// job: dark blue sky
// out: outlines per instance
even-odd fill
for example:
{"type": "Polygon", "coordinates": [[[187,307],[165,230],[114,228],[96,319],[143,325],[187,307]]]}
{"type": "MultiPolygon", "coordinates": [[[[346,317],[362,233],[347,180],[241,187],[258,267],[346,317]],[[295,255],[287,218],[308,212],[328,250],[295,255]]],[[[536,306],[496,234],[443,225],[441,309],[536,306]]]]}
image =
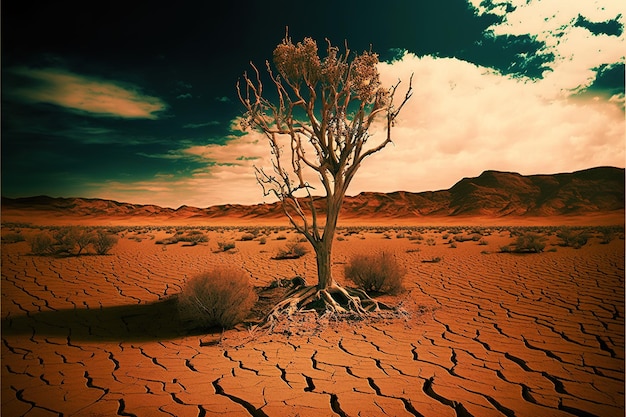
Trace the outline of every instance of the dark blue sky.
{"type": "MultiPolygon", "coordinates": [[[[543,40],[532,34],[495,34],[490,28],[504,22],[513,5],[490,10],[496,2],[486,1],[480,11],[465,0],[420,1],[353,2],[319,1],[305,7],[283,0],[266,3],[253,1],[222,2],[219,8],[207,2],[176,2],[156,7],[154,2],[109,2],[94,4],[69,2],[5,2],[2,6],[2,195],[12,197],[36,195],[110,197],[132,202],[148,202],[150,191],[160,179],[164,181],[155,203],[175,206],[186,198],[173,190],[166,199],[167,189],[202,172],[208,177],[215,160],[176,157],[182,148],[215,144],[226,145],[239,135],[230,124],[243,111],[235,93],[236,82],[252,61],[261,66],[284,36],[286,25],[295,42],[308,35],[323,45],[325,37],[341,46],[345,40],[354,52],[371,48],[387,61],[406,51],[418,57],[452,58],[490,69],[509,78],[537,80],[551,70],[556,57],[543,40]]],[[[624,58],[619,62],[604,62],[594,70],[599,76],[575,94],[601,95],[607,100],[624,90],[624,58]]],[[[581,16],[571,24],[595,34],[622,37],[623,26],[619,18],[598,22],[581,16]]],[[[207,196],[205,206],[221,200],[207,196]]]]}

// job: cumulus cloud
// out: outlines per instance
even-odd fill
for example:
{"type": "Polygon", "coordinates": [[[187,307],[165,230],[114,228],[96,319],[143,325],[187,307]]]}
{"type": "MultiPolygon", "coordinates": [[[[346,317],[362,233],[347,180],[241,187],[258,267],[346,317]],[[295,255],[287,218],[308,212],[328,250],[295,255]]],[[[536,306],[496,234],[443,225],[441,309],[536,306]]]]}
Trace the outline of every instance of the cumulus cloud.
{"type": "MultiPolygon", "coordinates": [[[[471,0],[480,13],[498,13],[506,18],[490,29],[494,35],[528,35],[546,44],[544,53],[552,53],[555,58],[543,78],[534,80],[504,75],[495,70],[455,58],[420,57],[407,52],[398,55],[396,60],[378,65],[383,85],[392,85],[402,79],[396,99],[401,99],[412,73],[414,94],[402,111],[393,130],[393,144],[365,160],[348,191],[352,195],[365,191],[389,192],[403,190],[416,192],[449,188],[461,178],[477,176],[484,170],[512,171],[525,175],[570,172],[597,166],[625,166],[624,91],[609,97],[591,94],[576,94],[594,84],[599,69],[624,62],[624,30],[609,33],[589,30],[590,24],[580,25],[582,15],[585,22],[618,22],[623,28],[623,11],[620,2],[578,2],[509,0],[487,8],[482,6],[496,3],[471,0]]],[[[133,196],[145,195],[145,202],[159,201],[172,207],[182,204],[201,206],[231,203],[251,204],[274,199],[264,197],[254,175],[254,166],[271,172],[271,156],[266,137],[257,132],[247,132],[242,137],[238,131],[223,145],[187,145],[162,156],[170,159],[185,158],[203,165],[188,177],[160,176],[150,181],[133,184],[133,196]]],[[[381,140],[385,133],[383,124],[373,126],[371,143],[381,140]]],[[[123,192],[127,185],[109,183],[106,190],[123,192]]],[[[311,172],[305,179],[316,185],[315,175],[311,172]]],[[[233,131],[238,130],[234,119],[233,131]]]]}
{"type": "Polygon", "coordinates": [[[448,188],[463,176],[475,176],[488,169],[518,172],[524,174],[567,172],[601,165],[624,166],[624,128],[623,113],[615,104],[598,100],[572,100],[555,93],[550,99],[545,95],[544,80],[529,82],[503,76],[486,68],[455,59],[440,59],[432,57],[418,57],[407,53],[402,59],[393,63],[380,64],[382,82],[389,85],[400,79],[406,81],[414,74],[414,94],[403,110],[393,132],[394,144],[368,159],[355,179],[352,191],[432,190],[448,188]]]}
{"type": "Polygon", "coordinates": [[[167,106],[161,99],[144,94],[135,86],[119,82],[81,75],[60,69],[49,68],[43,69],[35,69],[22,67],[9,70],[12,75],[20,77],[22,81],[19,86],[10,89],[10,95],[16,99],[27,102],[38,103],[48,103],[92,115],[133,119],[157,119],[160,112],[164,111],[167,106]]]}
{"type": "MultiPolygon", "coordinates": [[[[525,175],[567,172],[603,165],[625,166],[623,114],[619,106],[609,101],[563,97],[560,93],[547,98],[541,80],[530,82],[502,75],[493,70],[453,58],[418,57],[406,52],[401,60],[380,64],[381,81],[386,85],[394,84],[401,79],[397,99],[401,99],[412,73],[414,94],[402,111],[393,130],[393,144],[366,159],[348,191],[351,196],[363,191],[388,192],[402,190],[414,192],[447,189],[463,177],[473,177],[488,169],[517,172],[525,175]]],[[[233,135],[225,145],[188,145],[163,156],[169,158],[185,158],[204,165],[187,178],[161,177],[133,186],[142,187],[146,202],[160,200],[170,206],[185,204],[201,206],[231,203],[253,204],[263,201],[274,201],[273,197],[265,197],[253,174],[255,166],[271,172],[271,154],[265,136],[257,132],[248,132],[242,136],[233,135]]],[[[370,144],[383,139],[384,126],[373,126],[370,144]]],[[[306,179],[316,186],[315,174],[310,172],[306,179]]],[[[112,192],[122,185],[108,184],[108,191],[112,192]]],[[[135,190],[135,197],[143,195],[135,190]]]]}
{"type": "Polygon", "coordinates": [[[494,3],[477,0],[469,0],[480,13],[495,13],[504,17],[503,21],[489,28],[496,35],[530,35],[545,43],[545,51],[553,54],[555,59],[551,65],[552,71],[544,72],[545,82],[541,85],[545,93],[549,95],[559,92],[567,94],[572,90],[580,89],[590,86],[596,78],[596,69],[605,64],[624,62],[624,30],[611,33],[592,32],[590,23],[613,22],[623,28],[626,9],[621,1],[592,0],[580,2],[564,2],[560,0],[544,0],[540,1],[510,0],[494,3]],[[579,25],[581,21],[587,22],[587,25],[579,25]]]}
{"type": "Polygon", "coordinates": [[[209,144],[205,145],[195,145],[189,144],[162,154],[140,154],[145,157],[169,160],[178,160],[191,162],[198,167],[190,173],[182,175],[170,174],[160,174],[149,180],[128,182],[112,181],[90,184],[93,195],[116,200],[136,202],[142,204],[156,204],[175,208],[183,204],[200,207],[219,204],[253,204],[264,201],[263,193],[254,175],[254,167],[271,167],[269,147],[267,145],[265,136],[255,131],[242,136],[238,133],[229,137],[226,145],[209,144]]]}
{"type": "Polygon", "coordinates": [[[123,201],[131,201],[141,204],[157,204],[162,206],[175,208],[184,204],[199,207],[224,204],[254,204],[263,201],[263,193],[254,176],[254,162],[263,162],[262,157],[245,156],[242,152],[249,150],[250,145],[244,142],[211,150],[204,147],[191,147],[162,157],[175,159],[186,158],[205,162],[204,166],[195,170],[189,175],[160,174],[149,180],[128,182],[112,181],[90,184],[90,189],[94,196],[123,201]]]}

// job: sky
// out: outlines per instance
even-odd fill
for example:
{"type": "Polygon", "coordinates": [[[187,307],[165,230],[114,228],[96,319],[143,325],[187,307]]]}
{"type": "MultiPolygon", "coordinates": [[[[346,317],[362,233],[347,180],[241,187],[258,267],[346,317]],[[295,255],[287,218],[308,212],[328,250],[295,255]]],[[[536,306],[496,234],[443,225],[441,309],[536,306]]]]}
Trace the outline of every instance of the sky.
{"type": "Polygon", "coordinates": [[[244,111],[235,87],[252,62],[261,68],[288,31],[294,43],[311,36],[323,51],[327,41],[359,53],[370,49],[379,54],[381,82],[388,87],[401,80],[400,93],[412,74],[414,94],[403,109],[392,132],[393,144],[365,160],[348,191],[349,196],[364,191],[433,191],[449,188],[462,178],[479,176],[485,170],[509,171],[527,175],[569,172],[599,166],[625,167],[624,64],[624,21],[626,2],[615,0],[456,0],[318,1],[298,6],[287,0],[222,2],[220,9],[206,2],[180,1],[162,7],[153,2],[104,2],[97,5],[69,2],[3,2],[2,9],[1,193],[8,198],[35,196],[104,198],[124,202],[172,207],[271,202],[256,181],[253,167],[271,167],[269,146],[261,133],[241,130],[239,121],[244,111]]]}

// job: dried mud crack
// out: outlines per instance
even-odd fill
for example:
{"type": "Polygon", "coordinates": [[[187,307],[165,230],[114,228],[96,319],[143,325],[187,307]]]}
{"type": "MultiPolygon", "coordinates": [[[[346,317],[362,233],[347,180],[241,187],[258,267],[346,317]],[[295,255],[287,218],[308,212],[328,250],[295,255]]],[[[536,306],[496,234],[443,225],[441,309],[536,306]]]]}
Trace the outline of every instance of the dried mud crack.
{"type": "MultiPolygon", "coordinates": [[[[624,239],[601,245],[595,236],[581,249],[558,247],[557,251],[521,256],[497,253],[497,248],[511,241],[509,230],[484,230],[490,249],[467,240],[452,250],[443,236],[456,230],[423,229],[419,233],[437,244],[420,246],[406,238],[387,239],[375,230],[364,230],[336,242],[337,265],[334,274],[342,281],[342,262],[361,251],[392,250],[407,271],[406,292],[398,298],[381,298],[387,304],[402,300],[406,316],[343,321],[319,314],[296,314],[279,322],[272,333],[249,326],[206,334],[189,334],[179,329],[172,298],[181,288],[184,278],[215,265],[244,264],[261,297],[252,316],[262,317],[289,289],[264,290],[271,282],[295,275],[311,277],[311,266],[306,259],[282,260],[279,269],[269,258],[282,245],[269,230],[266,244],[236,240],[244,232],[228,228],[208,232],[212,241],[229,238],[237,242],[237,253],[214,253],[209,245],[188,247],[169,245],[166,251],[149,239],[122,238],[111,256],[51,257],[30,256],[25,242],[2,246],[2,414],[77,416],[104,415],[239,416],[476,416],[590,416],[624,416],[624,239]],[[422,259],[445,258],[445,262],[423,264],[422,259]]],[[[166,231],[156,231],[157,239],[166,231]]]]}
{"type": "Polygon", "coordinates": [[[215,389],[216,394],[221,395],[240,405],[253,417],[269,417],[261,409],[256,407],[243,399],[238,397],[231,394],[226,393],[223,388],[219,385],[220,377],[212,382],[215,389]]]}

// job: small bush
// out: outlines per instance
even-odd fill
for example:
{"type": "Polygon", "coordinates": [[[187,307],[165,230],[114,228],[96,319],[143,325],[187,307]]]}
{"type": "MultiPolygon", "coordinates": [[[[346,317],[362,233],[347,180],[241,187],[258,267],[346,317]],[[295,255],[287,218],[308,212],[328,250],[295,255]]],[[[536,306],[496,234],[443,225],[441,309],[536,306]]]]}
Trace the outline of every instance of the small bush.
{"type": "Polygon", "coordinates": [[[155,244],[160,245],[170,245],[178,243],[179,241],[177,237],[166,237],[168,238],[157,240],[156,239],[155,244]]]}
{"type": "Polygon", "coordinates": [[[169,245],[176,244],[180,242],[185,242],[188,244],[183,246],[194,246],[200,243],[204,243],[209,241],[208,237],[200,230],[191,230],[186,233],[182,231],[177,231],[175,236],[169,237],[159,240],[155,241],[156,244],[169,245]]]}
{"type": "Polygon", "coordinates": [[[87,249],[87,247],[93,243],[94,239],[94,234],[90,231],[86,229],[82,228],[77,228],[72,230],[73,238],[75,242],[75,247],[79,247],[76,255],[80,255],[83,250],[87,249]]]}
{"type": "Polygon", "coordinates": [[[95,251],[99,255],[104,255],[108,253],[116,243],[117,243],[118,239],[116,235],[110,234],[102,230],[98,230],[93,237],[91,242],[95,251]]]}
{"type": "Polygon", "coordinates": [[[196,276],[186,283],[178,298],[178,306],[179,318],[191,329],[206,329],[217,326],[228,329],[243,321],[249,314],[257,299],[257,295],[244,272],[239,270],[224,268],[219,268],[196,276]]]}
{"type": "Polygon", "coordinates": [[[608,244],[613,240],[616,238],[617,233],[612,228],[606,227],[607,228],[602,228],[600,229],[601,237],[600,243],[603,244],[608,244]]]}
{"type": "Polygon", "coordinates": [[[297,259],[303,256],[308,253],[307,247],[298,242],[292,242],[287,244],[285,248],[280,250],[274,258],[278,260],[285,259],[297,259]]]}
{"type": "Polygon", "coordinates": [[[572,247],[578,249],[582,247],[588,242],[589,236],[586,232],[582,231],[576,231],[569,229],[564,229],[557,233],[557,237],[562,240],[562,246],[568,247],[572,247]]]}
{"type": "Polygon", "coordinates": [[[235,242],[232,241],[228,242],[227,242],[222,241],[218,242],[218,251],[226,252],[227,251],[235,248],[236,246],[235,242]]]}
{"type": "Polygon", "coordinates": [[[79,238],[80,232],[77,227],[63,227],[53,232],[54,246],[54,251],[59,254],[72,254],[75,247],[79,238]]]}
{"type": "Polygon", "coordinates": [[[402,291],[402,286],[405,272],[394,257],[384,252],[377,255],[356,255],[345,267],[345,277],[366,291],[382,293],[396,294],[402,291]]]}
{"type": "Polygon", "coordinates": [[[32,253],[36,255],[41,255],[53,253],[54,249],[54,241],[49,234],[44,232],[40,232],[33,235],[29,237],[27,241],[30,244],[32,253]]]}
{"type": "Polygon", "coordinates": [[[2,242],[10,244],[12,243],[16,243],[20,242],[25,241],[25,238],[21,233],[17,232],[10,232],[12,233],[8,233],[1,238],[2,242]]]}
{"type": "Polygon", "coordinates": [[[209,241],[208,237],[200,230],[192,230],[177,239],[180,241],[185,242],[191,246],[195,246],[199,243],[204,243],[209,241]]]}
{"type": "Polygon", "coordinates": [[[533,233],[525,233],[517,238],[515,245],[515,252],[528,252],[539,253],[543,251],[546,245],[545,242],[546,238],[537,234],[533,233]]]}

